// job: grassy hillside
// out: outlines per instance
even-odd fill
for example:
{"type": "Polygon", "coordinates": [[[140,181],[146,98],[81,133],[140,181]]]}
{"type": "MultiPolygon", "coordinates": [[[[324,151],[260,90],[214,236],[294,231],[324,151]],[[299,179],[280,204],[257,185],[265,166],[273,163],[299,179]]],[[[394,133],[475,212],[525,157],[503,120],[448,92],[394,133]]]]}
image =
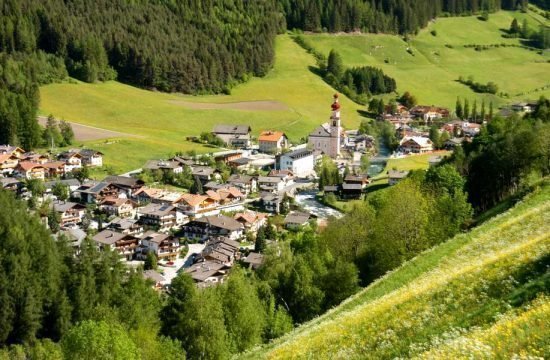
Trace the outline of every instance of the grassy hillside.
{"type": "Polygon", "coordinates": [[[332,49],[337,49],[342,56],[347,67],[368,65],[378,67],[397,80],[398,92],[411,91],[422,104],[435,104],[454,108],[457,95],[471,100],[478,99],[478,112],[482,97],[494,102],[495,106],[517,99],[537,99],[541,94],[550,95],[550,88],[543,91],[527,93],[550,83],[549,75],[550,71],[550,51],[543,54],[517,47],[499,47],[477,52],[474,48],[464,48],[468,44],[484,45],[497,44],[520,44],[520,40],[502,38],[503,29],[508,29],[513,18],[517,18],[520,24],[525,17],[533,29],[537,29],[540,23],[550,23],[534,13],[507,12],[503,11],[490,15],[488,22],[474,17],[440,18],[430,24],[407,44],[402,37],[379,34],[355,35],[339,35],[321,34],[310,35],[306,37],[315,48],[327,54],[332,49]],[[472,90],[456,81],[460,77],[473,76],[475,81],[485,83],[492,81],[499,85],[499,90],[509,94],[510,99],[486,94],[476,94],[472,90]],[[413,55],[406,51],[411,48],[413,55]],[[436,36],[431,34],[435,30],[436,36]]]}
{"type": "Polygon", "coordinates": [[[377,358],[493,358],[497,357],[510,358],[514,355],[546,357],[550,355],[550,324],[547,319],[550,315],[550,298],[541,294],[548,289],[548,269],[550,242],[550,186],[546,185],[532,194],[509,211],[494,218],[468,233],[460,235],[422,254],[384,277],[328,313],[300,327],[286,336],[264,347],[243,355],[242,358],[323,358],[329,359],[377,358]]]}
{"type": "MultiPolygon", "coordinates": [[[[94,84],[76,83],[52,84],[41,88],[41,99],[40,112],[45,115],[52,113],[59,118],[97,127],[142,136],[135,139],[128,138],[106,145],[102,140],[89,144],[107,153],[106,162],[118,170],[128,170],[141,166],[146,159],[153,157],[165,157],[168,153],[180,150],[196,149],[198,145],[184,141],[186,136],[198,135],[204,131],[210,131],[215,124],[222,123],[250,124],[255,135],[265,129],[277,129],[285,131],[291,139],[296,141],[305,136],[318,124],[327,120],[334,90],[308,69],[315,61],[299,47],[286,35],[278,36],[276,47],[276,59],[274,68],[265,78],[253,78],[248,82],[235,88],[230,96],[184,96],[180,94],[167,94],[143,90],[115,82],[94,84]]],[[[357,111],[361,107],[342,96],[344,126],[355,129],[362,119],[357,111]]]]}

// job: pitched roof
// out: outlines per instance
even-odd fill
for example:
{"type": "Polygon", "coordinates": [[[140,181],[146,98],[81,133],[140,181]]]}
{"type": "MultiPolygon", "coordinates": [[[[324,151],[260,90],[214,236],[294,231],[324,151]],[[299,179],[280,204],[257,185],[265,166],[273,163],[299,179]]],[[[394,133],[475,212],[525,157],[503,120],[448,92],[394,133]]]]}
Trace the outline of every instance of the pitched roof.
{"type": "Polygon", "coordinates": [[[132,177],[122,176],[107,176],[103,181],[118,185],[125,187],[135,187],[143,184],[143,181],[132,177]]]}
{"type": "Polygon", "coordinates": [[[283,132],[279,131],[263,131],[260,135],[258,139],[259,141],[272,142],[276,142],[280,140],[281,138],[286,136],[283,132]]]}
{"type": "Polygon", "coordinates": [[[194,221],[207,224],[210,226],[224,229],[234,231],[243,229],[243,225],[239,222],[232,218],[222,215],[215,215],[209,216],[199,218],[194,221]]]}
{"type": "Polygon", "coordinates": [[[55,169],[66,166],[65,165],[65,163],[61,161],[53,161],[55,162],[50,162],[42,164],[42,165],[44,168],[55,169]]]}
{"type": "Polygon", "coordinates": [[[77,203],[67,201],[57,200],[53,201],[50,205],[55,211],[60,212],[64,212],[71,209],[75,208],[80,209],[82,210],[86,208],[85,206],[77,203]]]}
{"type": "Polygon", "coordinates": [[[262,176],[259,177],[258,178],[258,182],[261,183],[278,183],[282,181],[282,180],[280,177],[262,176]]]}
{"type": "Polygon", "coordinates": [[[227,134],[244,135],[248,134],[251,130],[250,126],[246,125],[231,125],[229,124],[225,125],[221,124],[223,125],[216,125],[213,130],[213,133],[220,134],[227,134]]]}
{"type": "Polygon", "coordinates": [[[161,274],[154,270],[151,269],[143,271],[143,276],[145,279],[149,279],[155,282],[155,283],[159,283],[165,281],[165,279],[161,274]]]}
{"type": "Polygon", "coordinates": [[[255,268],[256,268],[263,264],[264,260],[264,255],[258,253],[252,252],[250,252],[243,260],[243,262],[251,265],[255,268]]]}
{"type": "Polygon", "coordinates": [[[284,222],[286,224],[304,224],[308,222],[310,218],[311,215],[309,213],[297,212],[291,212],[285,217],[284,222]]]}
{"type": "Polygon", "coordinates": [[[242,184],[246,184],[250,183],[253,179],[253,177],[248,175],[234,174],[230,176],[227,181],[229,183],[242,184]]]}
{"type": "Polygon", "coordinates": [[[186,203],[191,206],[196,206],[200,204],[204,201],[208,199],[208,196],[203,195],[191,194],[183,194],[181,197],[180,201],[182,201],[186,203]]]}
{"type": "Polygon", "coordinates": [[[259,220],[263,219],[268,215],[263,213],[251,211],[245,211],[245,212],[234,214],[234,219],[238,221],[243,219],[245,223],[253,224],[254,223],[259,220]]]}
{"type": "Polygon", "coordinates": [[[299,149],[285,154],[282,156],[288,157],[295,160],[296,159],[304,158],[305,157],[312,156],[314,152],[308,149],[304,148],[305,149],[299,149]]]}
{"type": "Polygon", "coordinates": [[[201,282],[206,280],[206,279],[219,273],[225,268],[225,264],[218,263],[211,261],[205,261],[200,263],[195,264],[186,269],[185,268],[185,272],[189,274],[196,281],[201,282]]]}
{"type": "Polygon", "coordinates": [[[14,155],[10,153],[6,153],[8,154],[0,154],[0,163],[2,163],[9,159],[16,159],[18,158],[14,155]]]}
{"type": "Polygon", "coordinates": [[[342,189],[345,190],[362,190],[363,188],[361,184],[349,183],[346,183],[342,184],[342,189]]]}
{"type": "Polygon", "coordinates": [[[147,215],[164,216],[176,209],[174,206],[165,204],[160,204],[152,203],[147,205],[139,210],[139,213],[143,215],[147,215]]]}
{"type": "Polygon", "coordinates": [[[409,171],[404,171],[406,170],[401,171],[395,170],[389,170],[388,173],[388,177],[390,178],[401,179],[407,177],[409,173],[409,171]]]}
{"type": "Polygon", "coordinates": [[[181,165],[179,162],[175,161],[153,160],[150,160],[144,165],[144,167],[142,168],[151,170],[164,169],[175,169],[181,167],[181,165]]]}
{"type": "Polygon", "coordinates": [[[409,141],[412,141],[423,147],[432,145],[432,141],[428,138],[427,137],[415,136],[406,136],[408,137],[404,137],[401,141],[401,145],[409,141]]]}
{"type": "Polygon", "coordinates": [[[19,162],[18,167],[19,167],[25,171],[29,171],[35,168],[44,168],[44,166],[43,165],[27,161],[21,161],[23,162],[19,162]]]}
{"type": "Polygon", "coordinates": [[[93,240],[99,243],[107,245],[111,245],[123,239],[129,239],[127,240],[138,239],[133,236],[126,234],[115,232],[111,230],[104,230],[96,234],[93,238],[93,240]]]}
{"type": "Polygon", "coordinates": [[[147,240],[151,242],[159,244],[163,241],[167,239],[171,238],[171,235],[162,233],[158,233],[153,231],[148,231],[142,236],[142,240],[147,240]]]}
{"type": "Polygon", "coordinates": [[[329,137],[331,136],[330,127],[328,123],[324,123],[316,128],[316,129],[308,135],[311,137],[329,137]]]}

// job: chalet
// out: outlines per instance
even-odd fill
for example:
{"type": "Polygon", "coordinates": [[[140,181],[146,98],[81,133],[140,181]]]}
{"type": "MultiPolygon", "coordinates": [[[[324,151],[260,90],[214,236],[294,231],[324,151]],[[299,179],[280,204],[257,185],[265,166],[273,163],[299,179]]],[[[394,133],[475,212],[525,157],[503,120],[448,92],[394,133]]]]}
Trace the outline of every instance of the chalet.
{"type": "Polygon", "coordinates": [[[173,260],[177,259],[180,249],[180,244],[179,239],[171,235],[167,234],[159,233],[152,231],[148,231],[143,235],[141,239],[142,253],[142,257],[146,256],[147,252],[153,252],[158,259],[173,260]]]}
{"type": "Polygon", "coordinates": [[[250,126],[246,125],[216,125],[214,128],[212,133],[222,140],[226,145],[231,146],[237,148],[246,148],[250,146],[250,134],[251,130],[250,126]]]}
{"type": "Polygon", "coordinates": [[[273,154],[277,154],[281,152],[289,146],[288,138],[283,132],[277,131],[263,131],[260,135],[258,139],[259,143],[259,150],[264,153],[273,154]]]}
{"type": "Polygon", "coordinates": [[[227,181],[228,184],[237,188],[244,194],[247,195],[253,192],[257,192],[257,182],[255,177],[247,175],[234,174],[229,177],[227,181]]]}
{"type": "Polygon", "coordinates": [[[247,157],[243,157],[233,160],[228,163],[229,166],[238,170],[244,171],[249,170],[253,161],[253,160],[247,157]]]}
{"type": "Polygon", "coordinates": [[[195,160],[189,157],[180,156],[176,156],[170,159],[170,161],[172,161],[177,162],[180,166],[184,167],[185,166],[192,166],[195,164],[195,160]]]}
{"type": "Polygon", "coordinates": [[[116,198],[108,197],[99,202],[99,209],[104,212],[111,216],[127,217],[131,217],[135,216],[137,204],[133,201],[129,199],[125,198],[116,198]]]}
{"type": "Polygon", "coordinates": [[[194,166],[190,168],[193,176],[198,178],[202,183],[206,183],[212,180],[217,179],[220,177],[219,172],[218,170],[207,166],[194,166]]]}
{"type": "Polygon", "coordinates": [[[278,170],[272,169],[268,174],[269,177],[277,177],[281,179],[286,182],[287,185],[293,184],[295,177],[291,170],[278,170]]]}
{"type": "Polygon", "coordinates": [[[389,185],[394,185],[398,182],[407,177],[409,173],[409,171],[408,171],[389,170],[388,173],[388,181],[389,185]]]}
{"type": "Polygon", "coordinates": [[[345,199],[360,199],[364,191],[364,187],[363,184],[359,183],[343,183],[341,186],[341,197],[345,199]]]}
{"type": "Polygon", "coordinates": [[[162,189],[142,187],[133,194],[133,198],[138,201],[139,204],[144,204],[153,202],[154,199],[157,199],[161,197],[165,192],[166,191],[162,189]]]}
{"type": "Polygon", "coordinates": [[[239,243],[235,241],[229,239],[223,238],[225,239],[214,239],[207,242],[205,247],[201,253],[197,258],[198,262],[203,261],[219,263],[223,264],[227,266],[232,266],[239,250],[239,243]]]}
{"type": "Polygon", "coordinates": [[[19,161],[18,157],[13,154],[0,154],[0,174],[4,175],[8,175],[12,173],[17,166],[19,162],[19,161]]]}
{"type": "Polygon", "coordinates": [[[152,203],[138,209],[137,213],[141,223],[145,225],[156,227],[160,231],[167,231],[185,222],[186,216],[179,211],[177,207],[169,205],[157,204],[152,203]]]}
{"type": "Polygon", "coordinates": [[[9,145],[0,145],[0,155],[4,155],[8,154],[9,155],[13,155],[18,158],[20,159],[25,152],[22,148],[16,146],[12,146],[8,144],[9,145]]]}
{"type": "Polygon", "coordinates": [[[433,144],[430,139],[425,137],[414,136],[412,137],[405,137],[401,140],[400,147],[405,153],[427,153],[433,151],[433,144]]]}
{"type": "Polygon", "coordinates": [[[300,177],[306,177],[312,175],[314,172],[314,165],[315,163],[313,153],[311,150],[303,148],[305,149],[300,149],[287,153],[281,155],[279,159],[279,170],[288,170],[292,172],[295,176],[300,177]]]}
{"type": "Polygon", "coordinates": [[[111,198],[126,197],[125,193],[123,193],[121,188],[115,185],[108,182],[90,182],[82,185],[76,192],[82,201],[88,203],[100,203],[106,198],[111,198]]]}
{"type": "Polygon", "coordinates": [[[69,150],[59,154],[58,158],[59,160],[64,162],[66,166],[65,165],[65,170],[66,172],[70,172],[74,170],[75,169],[80,169],[82,166],[82,155],[77,151],[79,150],[69,150]]]}
{"type": "Polygon", "coordinates": [[[281,210],[281,205],[283,200],[283,196],[278,194],[274,194],[271,192],[267,192],[269,193],[262,193],[261,198],[261,202],[262,206],[265,210],[269,212],[278,214],[281,210]]]}
{"type": "Polygon", "coordinates": [[[427,122],[437,119],[445,118],[449,117],[450,111],[446,108],[430,106],[419,105],[410,109],[410,113],[413,117],[422,119],[427,122]]]}
{"type": "Polygon", "coordinates": [[[20,177],[27,179],[36,179],[45,180],[46,170],[43,165],[30,162],[26,161],[23,161],[18,163],[13,172],[15,176],[20,177]]]}
{"type": "Polygon", "coordinates": [[[53,162],[48,162],[43,164],[43,165],[45,169],[45,173],[46,177],[52,178],[56,178],[64,176],[66,173],[66,165],[64,162],[60,161],[57,161],[53,162]]]}
{"type": "Polygon", "coordinates": [[[50,206],[53,210],[60,214],[61,218],[61,226],[64,226],[70,223],[73,224],[77,224],[81,223],[86,213],[86,207],[80,204],[66,201],[56,200],[51,203],[50,206]]]}
{"type": "Polygon", "coordinates": [[[252,252],[250,252],[246,257],[241,260],[242,262],[250,268],[254,270],[257,270],[263,264],[265,259],[263,255],[258,253],[252,252]]]}
{"type": "Polygon", "coordinates": [[[363,190],[364,189],[365,189],[370,182],[368,175],[354,175],[348,174],[344,179],[344,183],[347,184],[359,184],[363,190]]]}
{"type": "Polygon", "coordinates": [[[5,189],[3,190],[11,191],[15,193],[19,192],[22,186],[22,182],[20,180],[10,177],[6,177],[8,178],[0,178],[0,188],[5,189]]]}
{"type": "Polygon", "coordinates": [[[356,137],[354,143],[353,149],[356,151],[360,151],[361,152],[376,148],[375,147],[375,138],[372,136],[363,134],[356,137]]]}
{"type": "Polygon", "coordinates": [[[258,176],[258,186],[261,191],[268,192],[277,193],[283,190],[286,185],[285,181],[279,177],[260,176],[259,178],[258,176]]]}
{"type": "Polygon", "coordinates": [[[323,187],[323,191],[325,195],[331,193],[335,195],[335,196],[339,196],[340,195],[340,191],[341,189],[339,185],[327,185],[323,187]]]}
{"type": "Polygon", "coordinates": [[[175,161],[155,160],[150,160],[144,165],[143,169],[153,171],[159,170],[163,172],[178,174],[183,172],[183,168],[180,163],[175,161]]]}
{"type": "Polygon", "coordinates": [[[102,181],[110,183],[116,186],[120,189],[125,193],[127,197],[130,197],[145,184],[142,180],[135,178],[127,176],[108,176],[102,181]]]}
{"type": "Polygon", "coordinates": [[[120,233],[138,236],[142,234],[144,230],[142,225],[139,220],[127,218],[123,218],[117,217],[110,222],[108,226],[110,229],[120,233]]]}
{"type": "Polygon", "coordinates": [[[284,222],[284,226],[289,229],[298,229],[308,224],[311,217],[311,214],[302,212],[292,211],[294,212],[291,212],[285,217],[284,222]]]}
{"type": "Polygon", "coordinates": [[[223,280],[227,273],[227,269],[231,268],[221,263],[210,261],[203,261],[195,264],[185,269],[185,273],[189,274],[194,281],[199,285],[206,286],[223,282],[223,280]]]}
{"type": "Polygon", "coordinates": [[[82,164],[91,167],[102,167],[103,165],[103,156],[104,154],[98,151],[90,149],[81,149],[77,152],[81,155],[81,160],[82,164]]]}
{"type": "Polygon", "coordinates": [[[241,223],[244,227],[247,232],[255,233],[263,226],[267,223],[267,214],[258,212],[250,211],[244,211],[246,212],[241,212],[234,215],[234,219],[241,223]]]}
{"type": "Polygon", "coordinates": [[[222,162],[225,164],[227,164],[232,161],[242,158],[242,154],[243,155],[241,151],[228,151],[224,152],[218,153],[214,155],[214,160],[217,162],[222,162]]]}
{"type": "Polygon", "coordinates": [[[196,219],[184,225],[183,228],[184,236],[190,239],[196,239],[200,241],[205,241],[211,238],[220,237],[225,237],[234,240],[241,238],[243,235],[244,227],[241,223],[234,219],[223,215],[215,215],[211,216],[207,216],[196,219]]]}
{"type": "Polygon", "coordinates": [[[23,161],[28,161],[40,164],[44,164],[50,162],[50,160],[49,156],[42,154],[32,152],[28,152],[28,153],[23,154],[20,159],[23,161]]]}
{"type": "Polygon", "coordinates": [[[219,213],[217,209],[220,203],[218,196],[218,200],[208,195],[188,194],[183,194],[179,200],[176,205],[182,212],[189,216],[198,217],[212,215],[219,213]]]}
{"type": "Polygon", "coordinates": [[[93,241],[95,241],[100,249],[104,249],[109,248],[119,253],[119,255],[129,261],[133,259],[136,252],[140,244],[140,240],[136,237],[128,234],[118,233],[111,230],[103,230],[97,234],[93,237],[93,241]]]}

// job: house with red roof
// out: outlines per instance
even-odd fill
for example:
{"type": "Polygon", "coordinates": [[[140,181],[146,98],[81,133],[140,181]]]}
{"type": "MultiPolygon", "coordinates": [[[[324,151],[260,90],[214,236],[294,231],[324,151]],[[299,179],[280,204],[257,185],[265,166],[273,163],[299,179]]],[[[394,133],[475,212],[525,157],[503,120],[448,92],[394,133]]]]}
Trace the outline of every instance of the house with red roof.
{"type": "Polygon", "coordinates": [[[270,131],[263,131],[260,135],[258,139],[259,143],[259,148],[260,152],[271,154],[277,154],[281,152],[290,145],[287,137],[284,132],[278,131],[270,131]]]}
{"type": "Polygon", "coordinates": [[[45,180],[46,169],[43,165],[27,161],[23,161],[18,163],[14,170],[14,175],[28,179],[38,179],[45,180]]]}

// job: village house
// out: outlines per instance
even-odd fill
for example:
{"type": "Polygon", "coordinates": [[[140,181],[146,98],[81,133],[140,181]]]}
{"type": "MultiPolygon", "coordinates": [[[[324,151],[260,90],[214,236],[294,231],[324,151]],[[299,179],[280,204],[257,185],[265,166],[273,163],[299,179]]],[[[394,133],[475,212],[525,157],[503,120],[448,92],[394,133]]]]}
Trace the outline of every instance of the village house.
{"type": "Polygon", "coordinates": [[[464,122],[462,125],[462,133],[466,136],[470,137],[474,137],[478,135],[481,129],[481,125],[476,123],[464,122]]]}
{"type": "Polygon", "coordinates": [[[219,204],[218,210],[227,212],[234,211],[239,211],[244,209],[244,201],[246,196],[240,192],[237,188],[233,187],[229,187],[225,188],[222,188],[215,191],[210,190],[206,192],[207,197],[208,196],[219,204]]]}
{"type": "Polygon", "coordinates": [[[141,237],[141,246],[142,248],[141,255],[144,259],[148,252],[154,253],[158,259],[163,260],[176,260],[178,256],[180,249],[180,244],[179,239],[171,235],[167,234],[160,233],[152,231],[148,231],[141,237]]]}
{"type": "Polygon", "coordinates": [[[100,250],[108,248],[119,253],[119,255],[129,261],[133,259],[135,255],[136,251],[140,245],[140,241],[137,237],[127,234],[120,233],[109,230],[103,230],[97,234],[92,238],[94,242],[96,242],[100,250]]]}
{"type": "Polygon", "coordinates": [[[282,151],[289,146],[288,138],[283,132],[277,131],[263,131],[260,135],[258,139],[259,143],[259,151],[264,153],[273,154],[278,154],[282,151]]]}
{"type": "Polygon", "coordinates": [[[86,232],[79,228],[73,228],[60,230],[56,236],[57,240],[62,235],[64,236],[68,244],[72,249],[74,253],[78,255],[80,252],[80,248],[82,243],[87,236],[86,232]]]}
{"type": "Polygon", "coordinates": [[[280,213],[282,201],[283,201],[283,195],[271,193],[272,192],[267,192],[269,193],[262,193],[261,196],[260,201],[263,208],[268,212],[277,214],[280,213]]]}
{"type": "Polygon", "coordinates": [[[81,149],[77,151],[81,155],[81,159],[82,165],[85,165],[89,167],[102,167],[103,165],[103,156],[104,154],[98,151],[90,149],[81,149]]]}
{"type": "Polygon", "coordinates": [[[262,191],[267,192],[278,193],[284,189],[286,185],[287,185],[285,181],[279,177],[259,176],[258,179],[258,186],[261,192],[262,191]]]}
{"type": "Polygon", "coordinates": [[[78,180],[76,179],[55,179],[57,180],[53,180],[45,182],[44,181],[45,190],[45,194],[51,194],[53,188],[56,184],[60,184],[66,186],[68,189],[70,197],[74,197],[74,194],[77,189],[81,186],[78,180]]]}
{"type": "Polygon", "coordinates": [[[343,183],[341,186],[341,198],[346,199],[360,199],[363,194],[364,190],[362,184],[354,183],[343,183]]]}
{"type": "Polygon", "coordinates": [[[111,216],[128,217],[133,217],[136,213],[135,209],[138,205],[133,201],[126,198],[113,198],[109,197],[102,200],[99,204],[99,209],[104,212],[111,216]]]}
{"type": "Polygon", "coordinates": [[[243,235],[244,227],[241,223],[234,219],[223,215],[213,215],[211,216],[205,216],[191,221],[183,226],[184,236],[189,239],[195,239],[201,241],[205,241],[211,238],[218,237],[225,237],[234,240],[241,238],[243,235]]]}
{"type": "Polygon", "coordinates": [[[212,215],[219,213],[217,209],[219,205],[219,201],[207,195],[191,194],[184,194],[180,199],[176,205],[184,213],[189,216],[194,217],[198,217],[212,215]]]}
{"type": "Polygon", "coordinates": [[[13,154],[0,154],[0,175],[8,175],[12,174],[14,170],[17,166],[19,162],[19,161],[18,157],[13,154]]]}
{"type": "Polygon", "coordinates": [[[71,150],[63,152],[57,156],[59,160],[64,162],[65,164],[65,171],[67,172],[71,172],[76,169],[80,169],[82,166],[82,155],[76,150],[71,150]]]}
{"type": "Polygon", "coordinates": [[[295,177],[292,171],[288,170],[279,170],[273,169],[268,173],[268,177],[277,177],[284,181],[288,185],[290,185],[294,183],[294,181],[295,177]]]}
{"type": "Polygon", "coordinates": [[[161,197],[166,191],[162,189],[154,188],[142,187],[134,193],[132,198],[136,200],[139,204],[145,204],[153,202],[154,199],[157,199],[161,197]]]}
{"type": "Polygon", "coordinates": [[[394,185],[398,183],[400,181],[408,176],[409,172],[410,171],[408,171],[389,170],[388,173],[388,181],[389,185],[394,185]]]}
{"type": "Polygon", "coordinates": [[[370,182],[368,175],[355,175],[349,174],[344,178],[343,182],[346,184],[359,184],[363,190],[366,189],[367,186],[370,182]]]}
{"type": "MultiPolygon", "coordinates": [[[[308,146],[314,150],[322,151],[326,155],[334,159],[339,158],[342,136],[342,131],[340,115],[340,105],[338,99],[338,94],[335,94],[333,98],[334,100],[331,106],[332,111],[330,121],[319,126],[313,132],[309,134],[308,141],[308,146]]],[[[297,172],[293,172],[298,176],[300,176],[297,172]]]]}
{"type": "Polygon", "coordinates": [[[9,155],[13,155],[18,158],[21,159],[23,154],[26,152],[21,148],[17,146],[13,146],[8,144],[9,145],[0,145],[0,155],[4,155],[8,154],[9,155]]]}
{"type": "Polygon", "coordinates": [[[250,134],[251,130],[250,126],[246,125],[216,125],[213,130],[212,133],[222,140],[226,145],[231,146],[237,148],[246,148],[250,146],[250,134]]]}
{"type": "Polygon", "coordinates": [[[50,207],[55,211],[60,214],[61,218],[61,226],[65,226],[68,224],[77,224],[81,223],[86,213],[86,207],[80,204],[72,202],[59,200],[54,200],[56,201],[51,202],[50,207]]]}
{"type": "Polygon", "coordinates": [[[155,160],[150,160],[143,166],[143,170],[155,171],[159,170],[163,172],[169,173],[178,174],[183,172],[183,168],[179,163],[175,161],[155,160]]]}
{"type": "Polygon", "coordinates": [[[536,108],[536,103],[519,102],[511,105],[511,109],[514,111],[519,112],[524,112],[529,113],[533,112],[536,108]]]}
{"type": "Polygon", "coordinates": [[[256,270],[261,267],[265,260],[264,255],[254,252],[250,252],[246,257],[241,259],[241,261],[251,269],[256,270]]]}
{"type": "Polygon", "coordinates": [[[433,106],[417,105],[409,110],[411,116],[422,119],[426,122],[430,122],[437,119],[445,118],[449,117],[450,113],[447,108],[437,107],[433,106]]]}
{"type": "Polygon", "coordinates": [[[312,151],[308,149],[299,149],[294,151],[280,155],[278,170],[288,170],[292,172],[295,176],[303,178],[312,175],[314,172],[314,156],[312,151]]]}
{"type": "Polygon", "coordinates": [[[257,192],[257,182],[255,177],[247,175],[233,174],[228,178],[227,183],[228,184],[235,187],[239,189],[243,194],[248,195],[253,192],[257,192]]]}
{"type": "Polygon", "coordinates": [[[158,272],[154,270],[150,269],[148,270],[143,271],[143,278],[147,281],[151,281],[149,282],[153,283],[153,288],[157,290],[161,290],[163,285],[166,281],[166,279],[158,272]]]}
{"type": "Polygon", "coordinates": [[[193,177],[196,177],[204,184],[212,180],[216,180],[220,178],[220,175],[218,170],[207,166],[192,166],[191,170],[193,177]]]}
{"type": "Polygon", "coordinates": [[[44,180],[46,175],[46,170],[44,166],[40,164],[34,163],[27,161],[20,161],[14,169],[13,174],[17,177],[21,177],[27,179],[37,179],[44,180]]]}
{"type": "Polygon", "coordinates": [[[132,197],[134,193],[140,189],[145,184],[142,180],[135,178],[127,176],[107,176],[103,181],[114,185],[120,189],[128,198],[132,197]]]}
{"type": "Polygon", "coordinates": [[[227,271],[230,267],[218,262],[210,261],[205,261],[194,264],[188,268],[185,269],[185,273],[189,274],[194,281],[197,285],[202,287],[222,283],[227,273],[227,271]]]}
{"type": "Polygon", "coordinates": [[[80,197],[81,201],[92,204],[93,203],[100,203],[106,198],[110,198],[127,197],[118,186],[107,182],[89,182],[80,186],[78,190],[75,191],[77,197],[80,197]]]}
{"type": "Polygon", "coordinates": [[[0,177],[0,188],[5,189],[3,190],[11,191],[17,194],[23,185],[23,183],[19,180],[11,177],[3,178],[0,177]]]}
{"type": "Polygon", "coordinates": [[[419,154],[431,152],[433,151],[433,144],[430,139],[425,137],[414,136],[412,137],[405,137],[401,140],[400,144],[400,148],[401,148],[403,152],[408,153],[421,153],[419,154]]]}
{"type": "Polygon", "coordinates": [[[284,224],[285,228],[290,229],[298,229],[304,226],[308,225],[310,218],[311,218],[311,214],[302,212],[292,211],[294,212],[291,212],[286,216],[284,220],[284,224]]]}
{"type": "Polygon", "coordinates": [[[248,211],[238,213],[234,215],[234,219],[241,223],[244,227],[246,232],[249,232],[254,234],[263,226],[267,223],[267,214],[248,210],[248,211]]]}
{"type": "Polygon", "coordinates": [[[137,214],[142,224],[155,227],[160,231],[167,231],[184,223],[187,218],[177,207],[169,205],[152,203],[138,209],[137,214]]]}
{"type": "Polygon", "coordinates": [[[40,164],[46,164],[46,163],[50,162],[50,157],[44,154],[41,154],[33,152],[26,152],[28,153],[23,154],[20,159],[22,161],[28,161],[40,164]]]}
{"type": "Polygon", "coordinates": [[[226,152],[222,152],[214,154],[214,160],[217,162],[222,162],[225,164],[227,164],[238,159],[242,158],[243,155],[241,151],[224,151],[226,152]]]}
{"type": "Polygon", "coordinates": [[[117,217],[110,222],[108,226],[111,230],[122,233],[136,236],[140,236],[144,230],[142,225],[139,220],[127,218],[123,218],[117,217]]]}
{"type": "Polygon", "coordinates": [[[205,247],[201,253],[197,258],[196,261],[201,262],[201,261],[219,263],[223,264],[226,266],[231,267],[235,260],[239,250],[239,243],[235,241],[225,238],[221,239],[212,239],[207,242],[205,247]]]}
{"type": "Polygon", "coordinates": [[[52,178],[56,178],[63,177],[66,173],[66,166],[64,162],[60,161],[57,161],[53,162],[48,162],[43,164],[43,165],[45,169],[45,173],[46,177],[52,178]]]}

